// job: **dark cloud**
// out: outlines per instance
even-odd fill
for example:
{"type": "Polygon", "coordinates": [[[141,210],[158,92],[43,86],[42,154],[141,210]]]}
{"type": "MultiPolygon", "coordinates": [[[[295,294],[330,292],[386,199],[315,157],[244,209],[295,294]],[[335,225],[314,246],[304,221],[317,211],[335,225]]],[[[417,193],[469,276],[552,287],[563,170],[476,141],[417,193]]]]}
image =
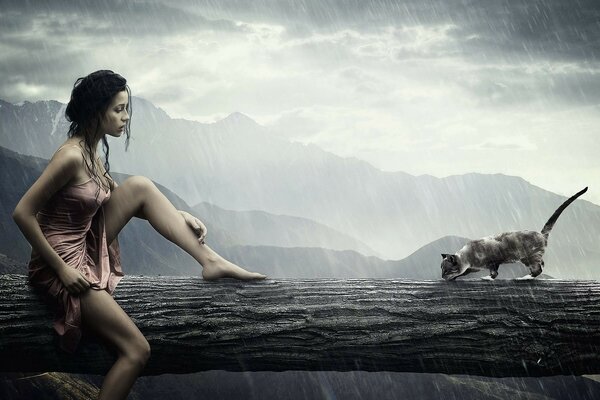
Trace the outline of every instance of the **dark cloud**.
{"type": "Polygon", "coordinates": [[[163,34],[170,34],[192,30],[214,30],[237,31],[241,29],[231,21],[219,19],[214,20],[205,18],[202,14],[181,10],[170,6],[168,2],[162,3],[155,1],[133,1],[111,0],[95,1],[91,0],[77,1],[54,0],[46,1],[3,1],[0,16],[0,30],[3,34],[21,30],[31,29],[33,20],[41,23],[49,36],[59,37],[72,34],[99,35],[115,36],[124,34],[149,36],[163,34]]]}
{"type": "Polygon", "coordinates": [[[233,31],[245,30],[232,21],[273,23],[285,26],[287,35],[307,36],[315,32],[329,32],[344,29],[355,29],[365,33],[386,26],[403,26],[452,24],[458,27],[453,33],[461,42],[464,55],[486,59],[515,56],[553,59],[557,58],[598,61],[600,54],[600,3],[596,0],[525,0],[410,0],[401,2],[390,0],[304,0],[296,1],[262,0],[253,1],[241,0],[133,1],[62,1],[1,1],[0,32],[4,33],[20,29],[30,29],[32,18],[48,18],[46,28],[49,35],[61,36],[76,33],[86,33],[90,35],[149,35],[172,34],[184,31],[207,29],[233,31]]]}
{"type": "MultiPolygon", "coordinates": [[[[458,82],[484,102],[492,104],[508,104],[539,96],[588,104],[600,101],[597,73],[600,53],[600,0],[406,0],[308,0],[292,1],[270,0],[192,0],[172,2],[166,0],[130,1],[111,0],[103,1],[86,0],[82,1],[52,0],[46,1],[0,0],[0,32],[2,55],[0,62],[0,89],[4,94],[13,91],[15,83],[41,83],[52,86],[70,87],[75,77],[89,72],[89,55],[107,43],[121,44],[130,40],[153,40],[178,34],[210,30],[244,34],[251,29],[247,24],[264,22],[284,26],[287,37],[308,37],[316,33],[329,33],[347,29],[356,30],[361,34],[378,33],[385,27],[427,27],[454,26],[445,32],[452,43],[425,47],[409,46],[393,49],[391,54],[396,61],[436,62],[436,58],[459,58],[474,66],[475,79],[458,82]],[[486,64],[503,64],[522,65],[545,61],[575,63],[581,68],[560,74],[538,71],[533,74],[522,72],[486,71],[486,64]]],[[[354,59],[357,45],[359,55],[376,57],[378,49],[375,44],[353,42],[330,41],[302,43],[288,50],[302,55],[306,63],[321,64],[325,67],[329,62],[354,59]]],[[[410,41],[410,37],[398,40],[410,41]]]]}
{"type": "MultiPolygon", "coordinates": [[[[208,19],[199,14],[174,8],[156,1],[141,2],[112,0],[94,1],[89,0],[79,1],[52,0],[48,1],[0,0],[0,44],[2,51],[0,62],[0,97],[10,101],[19,101],[29,96],[18,88],[28,86],[55,88],[71,87],[75,78],[90,73],[89,69],[98,67],[91,58],[98,55],[98,49],[124,45],[131,42],[138,43],[146,39],[149,44],[153,40],[180,33],[207,31],[243,32],[246,28],[238,26],[233,22],[219,19],[208,19]]],[[[115,65],[110,54],[106,54],[106,65],[115,65]]],[[[49,92],[41,91],[39,96],[47,96],[49,92]]],[[[28,98],[35,101],[39,98],[28,98]]]]}
{"type": "Polygon", "coordinates": [[[204,15],[249,21],[275,23],[286,26],[288,34],[303,36],[316,32],[356,29],[365,33],[386,26],[403,26],[453,24],[459,29],[454,33],[462,38],[472,37],[464,45],[464,53],[468,56],[474,55],[486,58],[511,57],[518,55],[532,57],[598,60],[600,55],[600,3],[596,0],[527,0],[410,0],[406,1],[380,0],[314,0],[294,1],[262,0],[249,2],[245,0],[192,0],[177,4],[185,8],[197,10],[204,15]]]}
{"type": "Polygon", "coordinates": [[[476,80],[468,73],[458,77],[453,81],[472,95],[480,105],[488,106],[501,107],[532,102],[548,102],[556,104],[571,104],[591,105],[600,104],[600,71],[565,65],[563,70],[556,70],[548,67],[531,70],[529,65],[513,66],[507,69],[492,67],[477,70],[476,80]]]}
{"type": "MultiPolygon", "coordinates": [[[[520,0],[411,0],[402,2],[389,0],[311,0],[291,1],[269,0],[194,0],[176,2],[162,1],[67,1],[63,0],[34,2],[17,0],[1,2],[1,32],[31,28],[27,17],[40,16],[52,17],[74,15],[86,21],[97,22],[97,26],[86,24],[84,28],[95,34],[114,32],[141,35],[179,32],[191,29],[241,30],[233,21],[276,23],[285,26],[288,33],[304,36],[316,31],[334,31],[342,29],[355,29],[366,32],[386,26],[401,26],[453,24],[459,27],[455,34],[465,37],[477,36],[465,43],[465,51],[481,51],[489,57],[508,52],[528,53],[533,56],[562,57],[597,60],[600,53],[600,3],[596,0],[532,0],[524,2],[520,0]]],[[[66,34],[82,28],[73,20],[61,23],[55,17],[51,33],[58,35],[66,34]]]]}

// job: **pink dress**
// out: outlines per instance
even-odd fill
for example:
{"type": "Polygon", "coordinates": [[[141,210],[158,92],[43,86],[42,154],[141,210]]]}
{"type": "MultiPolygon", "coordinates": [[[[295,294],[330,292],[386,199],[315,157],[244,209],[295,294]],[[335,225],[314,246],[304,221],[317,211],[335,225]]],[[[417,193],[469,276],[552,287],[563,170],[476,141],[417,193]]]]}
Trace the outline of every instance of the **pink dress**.
{"type": "MultiPolygon", "coordinates": [[[[38,214],[37,218],[43,233],[50,244],[67,265],[81,272],[91,284],[91,289],[105,290],[112,295],[115,288],[124,275],[121,268],[119,247],[117,238],[107,247],[104,211],[104,205],[109,199],[111,193],[103,190],[95,180],[91,179],[83,183],[65,186],[58,191],[38,214]]],[[[53,325],[59,336],[61,349],[71,353],[76,350],[81,337],[81,317],[80,298],[70,294],[52,269],[34,249],[29,264],[29,283],[47,295],[46,299],[56,306],[56,313],[53,325]]]]}

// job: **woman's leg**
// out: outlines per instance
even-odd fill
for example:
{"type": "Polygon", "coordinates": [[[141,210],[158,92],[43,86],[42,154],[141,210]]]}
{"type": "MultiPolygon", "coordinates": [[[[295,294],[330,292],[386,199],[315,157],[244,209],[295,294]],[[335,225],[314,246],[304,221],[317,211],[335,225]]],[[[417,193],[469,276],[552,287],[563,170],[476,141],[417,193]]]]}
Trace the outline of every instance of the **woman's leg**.
{"type": "Polygon", "coordinates": [[[264,275],[247,271],[221,257],[209,247],[198,242],[198,238],[169,200],[161,193],[150,179],[140,176],[135,176],[127,179],[111,193],[111,197],[105,206],[105,223],[108,243],[112,242],[128,221],[135,215],[143,215],[156,230],[166,238],[177,245],[189,254],[203,266],[202,276],[206,279],[216,279],[224,277],[229,277],[246,280],[253,279],[265,279],[264,275]]]}
{"type": "Polygon", "coordinates": [[[101,290],[89,289],[80,295],[81,303],[82,323],[84,328],[94,333],[116,348],[118,354],[118,358],[105,377],[100,392],[99,399],[125,399],[138,376],[142,371],[150,355],[150,346],[145,338],[130,318],[115,301],[108,292],[101,290]]]}

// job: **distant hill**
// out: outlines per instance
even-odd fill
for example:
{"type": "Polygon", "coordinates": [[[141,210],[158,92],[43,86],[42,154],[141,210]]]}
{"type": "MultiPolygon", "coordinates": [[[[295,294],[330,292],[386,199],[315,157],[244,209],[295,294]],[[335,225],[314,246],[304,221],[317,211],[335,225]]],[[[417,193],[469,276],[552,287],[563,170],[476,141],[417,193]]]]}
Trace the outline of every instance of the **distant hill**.
{"type": "Polygon", "coordinates": [[[232,232],[231,240],[233,245],[291,247],[320,247],[335,250],[354,250],[365,255],[376,255],[375,251],[363,243],[351,237],[326,226],[306,218],[281,215],[276,215],[262,211],[232,211],[204,202],[191,207],[199,218],[207,216],[213,225],[217,226],[224,231],[232,232]]]}
{"type": "Polygon", "coordinates": [[[0,254],[0,274],[16,274],[27,275],[27,263],[24,261],[18,261],[13,259],[9,257],[4,254],[0,254]]]}

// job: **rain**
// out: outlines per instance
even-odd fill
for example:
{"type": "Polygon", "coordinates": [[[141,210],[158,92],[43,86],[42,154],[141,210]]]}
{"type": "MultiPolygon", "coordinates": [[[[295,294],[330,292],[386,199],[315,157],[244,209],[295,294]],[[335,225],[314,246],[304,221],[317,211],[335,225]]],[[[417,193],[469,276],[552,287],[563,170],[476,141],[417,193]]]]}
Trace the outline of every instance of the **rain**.
{"type": "MultiPolygon", "coordinates": [[[[263,343],[257,347],[277,361],[277,352],[265,345],[271,339],[284,355],[288,338],[297,346],[309,334],[304,350],[312,355],[321,344],[334,346],[337,366],[298,368],[293,355],[276,367],[237,368],[198,369],[196,373],[164,373],[139,377],[129,398],[294,399],[463,399],[512,398],[591,399],[600,397],[597,327],[600,322],[591,302],[598,297],[600,224],[600,160],[597,156],[600,127],[600,4],[595,1],[492,1],[438,0],[166,1],[162,0],[34,1],[0,0],[0,181],[0,276],[26,276],[31,247],[10,216],[17,202],[37,178],[67,136],[66,104],[76,79],[103,68],[124,75],[132,92],[131,140],[127,149],[122,138],[109,138],[110,173],[119,184],[132,175],[148,176],[175,206],[200,218],[208,228],[207,244],[230,261],[269,276],[263,291],[277,297],[251,303],[267,319],[248,322],[256,329],[255,338],[238,337],[238,343],[263,343]],[[562,212],[549,235],[542,274],[528,283],[516,279],[530,273],[524,264],[513,261],[500,265],[496,281],[486,282],[487,268],[449,282],[442,280],[440,254],[456,254],[470,241],[514,231],[540,231],[561,203],[586,187],[590,189],[562,212]],[[549,328],[551,332],[519,354],[500,349],[498,359],[475,355],[492,336],[515,347],[518,339],[506,340],[514,332],[549,328]],[[456,333],[475,340],[462,349],[481,363],[453,362],[442,346],[459,323],[478,327],[456,333]],[[587,349],[591,367],[574,366],[571,373],[552,364],[561,349],[568,354],[587,349]],[[390,362],[407,342],[415,346],[412,363],[390,362]],[[341,355],[346,349],[364,362],[350,369],[341,355]],[[418,341],[418,320],[426,323],[428,340],[418,341]],[[325,300],[340,324],[327,325],[325,300]],[[341,346],[348,337],[356,338],[356,348],[341,346]],[[521,356],[525,366],[506,372],[521,356]],[[321,334],[323,343],[309,335],[321,334]]],[[[196,261],[156,232],[145,220],[133,219],[119,235],[125,278],[187,277],[209,293],[218,287],[203,284],[196,261]]],[[[85,398],[96,395],[103,376],[83,373],[11,371],[0,373],[0,398],[14,399],[26,392],[38,398],[85,398]],[[61,387],[77,387],[67,394],[61,387]]],[[[254,299],[255,286],[233,286],[232,307],[254,299]]],[[[216,315],[208,302],[207,320],[229,314],[225,305],[216,315]]],[[[189,310],[198,299],[192,295],[175,307],[189,310]]]]}

